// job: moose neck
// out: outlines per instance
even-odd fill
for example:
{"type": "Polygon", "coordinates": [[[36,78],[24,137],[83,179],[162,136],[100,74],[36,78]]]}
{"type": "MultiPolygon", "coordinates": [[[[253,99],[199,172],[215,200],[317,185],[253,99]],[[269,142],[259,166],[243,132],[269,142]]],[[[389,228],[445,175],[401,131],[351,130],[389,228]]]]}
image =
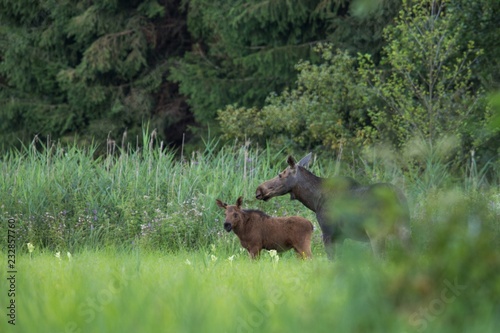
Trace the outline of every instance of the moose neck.
{"type": "Polygon", "coordinates": [[[300,172],[298,176],[299,178],[297,184],[292,189],[290,193],[292,200],[298,200],[308,208],[316,213],[319,209],[322,201],[322,186],[323,178],[318,177],[313,174],[304,168],[300,167],[300,172]]]}

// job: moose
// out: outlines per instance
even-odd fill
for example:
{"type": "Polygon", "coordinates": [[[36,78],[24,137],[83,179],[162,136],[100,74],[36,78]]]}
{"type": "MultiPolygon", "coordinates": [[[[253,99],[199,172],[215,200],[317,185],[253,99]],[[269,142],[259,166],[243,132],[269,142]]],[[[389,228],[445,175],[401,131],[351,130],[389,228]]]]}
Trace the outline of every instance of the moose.
{"type": "Polygon", "coordinates": [[[300,257],[305,258],[312,258],[311,247],[311,239],[313,231],[313,224],[307,219],[298,216],[284,217],[272,217],[261,211],[241,209],[243,198],[240,196],[237,200],[235,205],[229,205],[218,199],[216,201],[217,205],[225,210],[225,216],[224,229],[228,232],[233,231],[238,237],[242,246],[248,251],[252,259],[258,257],[262,249],[284,252],[293,248],[300,257]]]}
{"type": "Polygon", "coordinates": [[[399,189],[389,183],[380,183],[369,185],[362,185],[352,178],[339,176],[328,179],[316,176],[306,168],[311,158],[311,152],[297,163],[291,155],[287,159],[288,167],[277,176],[260,184],[256,190],[256,199],[266,201],[274,197],[290,194],[291,200],[297,200],[314,212],[322,231],[322,238],[328,257],[333,260],[336,246],[342,244],[345,239],[349,238],[355,240],[369,242],[375,255],[382,256],[385,252],[387,239],[396,238],[405,249],[409,248],[411,239],[410,222],[410,214],[405,196],[399,189]]]}

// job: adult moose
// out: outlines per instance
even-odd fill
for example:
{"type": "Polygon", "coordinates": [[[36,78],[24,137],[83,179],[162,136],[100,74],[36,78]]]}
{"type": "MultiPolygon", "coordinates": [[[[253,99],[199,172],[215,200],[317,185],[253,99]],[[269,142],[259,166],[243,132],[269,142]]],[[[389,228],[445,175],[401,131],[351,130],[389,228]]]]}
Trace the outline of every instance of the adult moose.
{"type": "Polygon", "coordinates": [[[309,209],[315,212],[322,231],[325,249],[331,259],[334,255],[334,244],[341,244],[346,238],[370,242],[373,251],[377,256],[384,253],[387,239],[395,236],[406,249],[410,242],[410,237],[409,212],[405,196],[399,189],[389,183],[380,183],[369,185],[362,185],[352,178],[346,177],[335,177],[328,179],[318,177],[306,169],[311,157],[311,152],[297,163],[291,155],[287,158],[288,167],[277,176],[259,185],[256,191],[256,199],[267,201],[274,197],[290,194],[292,200],[298,200],[309,209]]]}

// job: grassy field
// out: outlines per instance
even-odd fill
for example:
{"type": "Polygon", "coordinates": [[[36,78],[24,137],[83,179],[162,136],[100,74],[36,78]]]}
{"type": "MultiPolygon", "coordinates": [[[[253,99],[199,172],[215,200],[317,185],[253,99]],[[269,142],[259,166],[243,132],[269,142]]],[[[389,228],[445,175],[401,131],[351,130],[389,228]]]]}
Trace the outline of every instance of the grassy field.
{"type": "MultiPolygon", "coordinates": [[[[31,256],[24,255],[18,258],[17,291],[17,317],[15,326],[8,324],[5,318],[0,322],[1,332],[283,332],[424,332],[495,332],[499,326],[498,309],[498,282],[491,284],[493,271],[486,270],[482,265],[468,264],[480,276],[454,275],[449,271],[438,273],[432,270],[439,268],[421,259],[413,261],[421,268],[410,267],[408,263],[371,260],[366,249],[347,245],[341,259],[335,262],[328,261],[319,253],[313,261],[297,260],[293,255],[284,255],[277,260],[265,252],[257,262],[250,261],[245,253],[230,254],[217,248],[171,254],[160,252],[127,252],[112,250],[86,251],[72,255],[70,260],[64,252],[59,259],[52,253],[39,253],[35,250],[31,256]]],[[[2,271],[2,282],[7,279],[2,271]]]]}
{"type": "MultiPolygon", "coordinates": [[[[414,248],[411,254],[390,251],[385,259],[374,259],[367,245],[346,241],[335,261],[326,260],[318,229],[313,235],[313,261],[298,260],[290,251],[277,258],[264,251],[258,261],[251,261],[234,234],[224,232],[222,226],[223,212],[214,205],[216,197],[231,203],[240,195],[245,196],[244,207],[261,209],[273,215],[302,215],[317,223],[313,213],[284,196],[265,203],[252,199],[256,186],[284,168],[285,153],[238,146],[217,150],[209,143],[206,151],[178,161],[173,154],[152,148],[133,153],[124,151],[93,159],[93,151],[55,146],[39,152],[32,149],[3,156],[0,199],[1,233],[6,245],[0,252],[2,259],[0,304],[4,312],[0,332],[305,332],[496,332],[500,326],[500,197],[498,184],[486,185],[481,174],[470,173],[452,186],[446,186],[446,166],[436,165],[417,182],[415,175],[404,174],[390,164],[364,160],[360,168],[337,161],[316,161],[311,168],[317,175],[328,176],[339,170],[365,182],[389,181],[401,187],[408,196],[411,208],[414,248]],[[8,267],[12,243],[16,251],[14,281],[8,267]],[[16,326],[9,324],[10,303],[15,300],[16,326]],[[8,242],[11,231],[16,236],[8,242]]],[[[144,137],[144,147],[150,146],[149,137],[144,137]]]]}

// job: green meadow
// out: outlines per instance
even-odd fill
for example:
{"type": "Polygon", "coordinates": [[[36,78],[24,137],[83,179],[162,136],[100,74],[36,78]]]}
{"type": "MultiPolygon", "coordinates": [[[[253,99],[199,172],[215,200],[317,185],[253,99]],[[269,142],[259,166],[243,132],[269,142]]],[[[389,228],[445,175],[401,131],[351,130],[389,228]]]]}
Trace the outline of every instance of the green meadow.
{"type": "Polygon", "coordinates": [[[277,174],[285,165],[286,153],[244,145],[220,148],[216,143],[207,143],[205,151],[179,157],[152,144],[147,135],[143,139],[145,149],[135,151],[119,148],[96,158],[93,148],[63,147],[48,144],[38,149],[33,146],[5,155],[1,162],[0,201],[1,233],[3,238],[0,301],[2,312],[0,332],[381,332],[496,332],[500,326],[500,192],[497,182],[487,182],[483,173],[468,170],[461,179],[447,174],[445,165],[438,160],[421,175],[386,162],[388,157],[368,159],[362,156],[358,165],[350,165],[341,160],[316,160],[311,167],[314,173],[326,177],[337,172],[353,176],[364,182],[389,181],[401,187],[408,197],[412,216],[413,251],[404,254],[392,248],[383,259],[373,257],[367,244],[346,241],[333,261],[326,258],[321,240],[321,234],[314,215],[299,203],[283,196],[265,203],[254,200],[254,191],[259,183],[277,174]],[[259,260],[251,261],[235,236],[222,230],[223,212],[214,204],[217,198],[232,204],[240,194],[244,197],[244,207],[261,209],[272,215],[299,215],[309,218],[315,225],[312,260],[300,260],[291,252],[275,256],[264,250],[259,260]],[[15,322],[10,319],[12,299],[15,305],[15,322]],[[15,248],[15,263],[9,261],[15,248]]]}

